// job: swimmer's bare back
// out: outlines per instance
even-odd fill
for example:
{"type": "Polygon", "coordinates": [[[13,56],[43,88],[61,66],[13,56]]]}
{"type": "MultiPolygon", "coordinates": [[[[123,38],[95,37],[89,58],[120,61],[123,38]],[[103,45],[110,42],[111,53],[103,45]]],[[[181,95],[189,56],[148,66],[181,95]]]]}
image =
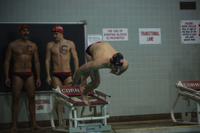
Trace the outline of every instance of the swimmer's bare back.
{"type": "Polygon", "coordinates": [[[108,58],[110,59],[113,55],[114,54],[118,52],[108,43],[106,42],[99,42],[94,44],[93,44],[90,49],[90,51],[93,56],[93,60],[94,60],[98,58],[108,58]]]}
{"type": "MultiPolygon", "coordinates": [[[[115,54],[119,52],[115,50],[109,43],[105,42],[97,42],[99,43],[92,44],[92,46],[90,48],[90,53],[92,54],[93,58],[93,60],[98,60],[98,62],[100,62],[104,63],[106,59],[107,60],[111,60],[109,59],[115,54]]],[[[127,70],[128,66],[129,65],[127,60],[124,59],[124,63],[121,69],[121,73],[122,73],[127,70]]],[[[103,64],[102,67],[103,69],[103,64]]]]}

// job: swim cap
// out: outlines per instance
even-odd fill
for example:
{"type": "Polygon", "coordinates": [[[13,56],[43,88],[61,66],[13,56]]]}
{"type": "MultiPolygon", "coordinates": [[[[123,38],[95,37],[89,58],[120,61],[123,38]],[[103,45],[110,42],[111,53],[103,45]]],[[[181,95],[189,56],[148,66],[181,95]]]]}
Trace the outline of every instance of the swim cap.
{"type": "Polygon", "coordinates": [[[28,30],[28,26],[25,24],[21,24],[19,28],[19,33],[22,29],[23,31],[26,27],[28,30]]]}
{"type": "Polygon", "coordinates": [[[52,32],[61,32],[59,33],[63,34],[63,27],[60,25],[55,25],[53,28],[52,32]]]}
{"type": "Polygon", "coordinates": [[[124,56],[120,53],[115,53],[117,54],[114,54],[112,58],[111,57],[110,62],[116,66],[122,66],[124,62],[123,57],[124,56]]]}

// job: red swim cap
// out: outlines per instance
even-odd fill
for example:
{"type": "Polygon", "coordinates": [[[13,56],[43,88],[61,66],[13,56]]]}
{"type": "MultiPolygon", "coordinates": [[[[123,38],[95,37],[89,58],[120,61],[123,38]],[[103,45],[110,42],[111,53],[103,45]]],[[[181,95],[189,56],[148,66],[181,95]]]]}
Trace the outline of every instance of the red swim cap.
{"type": "Polygon", "coordinates": [[[21,24],[19,28],[19,33],[22,29],[23,31],[26,27],[28,30],[28,26],[25,24],[21,24]]]}
{"type": "Polygon", "coordinates": [[[60,25],[55,25],[53,28],[52,32],[61,32],[59,33],[63,34],[63,27],[60,25]]]}

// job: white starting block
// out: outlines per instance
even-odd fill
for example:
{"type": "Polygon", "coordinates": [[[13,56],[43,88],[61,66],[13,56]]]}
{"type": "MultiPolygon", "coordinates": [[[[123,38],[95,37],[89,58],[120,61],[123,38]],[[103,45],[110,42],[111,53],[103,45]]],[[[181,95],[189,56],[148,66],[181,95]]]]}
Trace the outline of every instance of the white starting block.
{"type": "Polygon", "coordinates": [[[171,113],[171,117],[174,122],[180,124],[199,124],[200,126],[200,104],[199,106],[200,102],[200,80],[196,80],[194,81],[180,81],[177,83],[175,85],[177,89],[177,93],[178,93],[173,105],[172,104],[171,113]],[[185,110],[184,106],[187,101],[188,105],[190,102],[190,100],[192,100],[196,102],[197,104],[197,116],[198,122],[190,122],[191,118],[191,113],[188,113],[187,117],[185,114],[185,110]],[[174,116],[174,108],[180,96],[184,97],[183,98],[182,105],[182,116],[183,122],[180,122],[176,121],[176,120],[174,116]]]}
{"type": "Polygon", "coordinates": [[[81,95],[82,93],[79,88],[79,85],[77,85],[73,87],[67,86],[57,86],[57,88],[55,89],[53,89],[53,96],[55,99],[51,114],[51,125],[53,129],[53,130],[57,131],[74,133],[72,132],[95,132],[110,131],[111,129],[111,125],[107,125],[107,118],[109,118],[109,115],[106,114],[106,110],[107,106],[109,103],[106,99],[107,95],[109,98],[110,96],[99,91],[95,90],[89,93],[88,96],[90,100],[90,106],[92,106],[96,108],[96,106],[100,106],[101,110],[101,116],[94,117],[90,116],[92,117],[77,118],[75,107],[83,107],[81,112],[83,113],[83,111],[87,105],[84,104],[84,102],[82,102],[82,98],[81,95]],[[66,123],[65,119],[64,121],[63,119],[63,123],[61,123],[61,118],[60,111],[59,112],[58,110],[59,118],[59,129],[55,127],[54,120],[54,115],[56,108],[56,106],[58,102],[60,103],[59,107],[59,111],[60,110],[62,109],[64,105],[68,107],[69,113],[69,129],[65,129],[66,123]],[[85,121],[88,120],[100,120],[103,122],[101,123],[97,123],[81,124],[77,124],[78,121],[85,121]],[[74,111],[74,116],[73,118],[72,113],[73,109],[74,111]],[[104,99],[100,98],[103,97],[104,99]],[[73,125],[74,122],[74,127],[73,125]]]}

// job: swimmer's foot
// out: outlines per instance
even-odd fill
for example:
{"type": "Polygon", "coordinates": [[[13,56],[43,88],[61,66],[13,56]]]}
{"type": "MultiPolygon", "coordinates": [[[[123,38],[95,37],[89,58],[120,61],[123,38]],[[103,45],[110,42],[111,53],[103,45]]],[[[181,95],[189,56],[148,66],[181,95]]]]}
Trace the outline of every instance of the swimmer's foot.
{"type": "MultiPolygon", "coordinates": [[[[62,127],[63,124],[63,120],[59,121],[59,122],[62,127]]],[[[61,129],[61,127],[59,126],[58,125],[58,129],[61,129]]]]}
{"type": "Polygon", "coordinates": [[[84,103],[87,105],[91,105],[90,104],[88,97],[89,96],[87,96],[82,93],[82,95],[81,95],[84,103]]]}
{"type": "Polygon", "coordinates": [[[43,128],[41,127],[36,124],[32,124],[31,127],[31,131],[37,130],[41,130],[43,128]]]}
{"type": "Polygon", "coordinates": [[[13,125],[11,129],[10,128],[10,132],[13,132],[17,131],[17,125],[13,125]]]}

